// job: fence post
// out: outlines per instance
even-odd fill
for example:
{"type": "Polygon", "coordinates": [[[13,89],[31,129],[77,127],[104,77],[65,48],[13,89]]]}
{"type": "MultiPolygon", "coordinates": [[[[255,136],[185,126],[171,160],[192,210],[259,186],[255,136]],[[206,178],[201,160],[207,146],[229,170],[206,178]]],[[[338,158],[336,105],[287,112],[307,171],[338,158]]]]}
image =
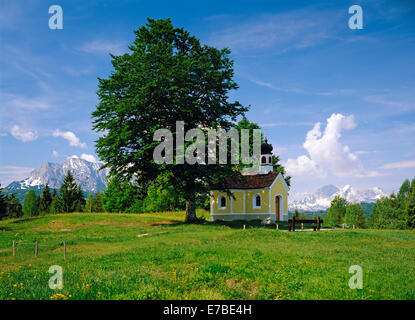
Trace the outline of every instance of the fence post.
{"type": "Polygon", "coordinates": [[[355,229],[355,225],[353,223],[353,229],[355,229]]]}
{"type": "Polygon", "coordinates": [[[66,241],[64,241],[64,260],[66,260],[66,241]]]}
{"type": "Polygon", "coordinates": [[[276,224],[276,229],[279,230],[279,226],[280,225],[276,224]]]}
{"type": "Polygon", "coordinates": [[[301,229],[303,232],[303,227],[304,227],[303,223],[301,223],[301,229]]]}
{"type": "Polygon", "coordinates": [[[15,255],[15,240],[13,240],[13,258],[15,255]]]}
{"type": "Polygon", "coordinates": [[[38,242],[36,239],[35,246],[35,256],[38,257],[38,242]]]}
{"type": "Polygon", "coordinates": [[[291,229],[294,233],[295,229],[295,218],[293,215],[292,220],[292,225],[291,229]]]}
{"type": "Polygon", "coordinates": [[[243,224],[243,230],[245,230],[245,224],[243,224]]]}

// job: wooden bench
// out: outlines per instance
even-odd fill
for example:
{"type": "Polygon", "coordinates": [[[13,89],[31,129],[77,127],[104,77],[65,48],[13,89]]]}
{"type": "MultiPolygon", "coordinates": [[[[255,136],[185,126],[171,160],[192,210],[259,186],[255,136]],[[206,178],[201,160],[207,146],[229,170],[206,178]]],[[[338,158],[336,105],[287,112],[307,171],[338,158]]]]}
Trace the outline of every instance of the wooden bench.
{"type": "Polygon", "coordinates": [[[323,219],[320,219],[318,216],[316,220],[310,219],[296,219],[294,216],[293,218],[288,220],[289,224],[288,229],[290,231],[295,231],[295,224],[298,223],[309,223],[316,224],[316,226],[313,226],[313,231],[319,231],[323,222],[323,219]]]}

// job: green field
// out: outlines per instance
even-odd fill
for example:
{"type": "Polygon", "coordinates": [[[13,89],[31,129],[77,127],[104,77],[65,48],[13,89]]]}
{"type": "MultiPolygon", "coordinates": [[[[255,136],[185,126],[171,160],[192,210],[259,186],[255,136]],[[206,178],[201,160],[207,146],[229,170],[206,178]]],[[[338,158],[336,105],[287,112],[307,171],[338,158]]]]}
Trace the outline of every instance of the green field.
{"type": "MultiPolygon", "coordinates": [[[[220,299],[415,299],[415,231],[353,230],[332,230],[316,232],[299,232],[291,233],[271,228],[255,227],[240,228],[207,223],[195,225],[183,224],[184,214],[179,212],[154,214],[92,214],[80,213],[53,215],[36,218],[0,221],[0,299],[220,299]],[[49,277],[48,269],[52,264],[63,267],[63,290],[53,290],[48,287],[49,277]],[[347,285],[351,276],[348,272],[350,265],[360,265],[363,269],[363,290],[352,290],[347,285]],[[34,257],[34,245],[36,239],[39,243],[39,256],[34,257]],[[63,241],[67,242],[67,259],[63,258],[63,241]],[[16,257],[12,256],[12,241],[16,240],[16,257]]],[[[207,213],[199,212],[199,216],[207,213]]]]}

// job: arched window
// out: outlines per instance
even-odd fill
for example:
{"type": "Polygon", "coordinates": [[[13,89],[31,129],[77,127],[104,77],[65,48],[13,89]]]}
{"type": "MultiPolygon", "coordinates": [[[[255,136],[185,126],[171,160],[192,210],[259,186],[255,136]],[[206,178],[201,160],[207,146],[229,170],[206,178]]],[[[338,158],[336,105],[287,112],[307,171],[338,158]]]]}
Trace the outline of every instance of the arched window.
{"type": "Polygon", "coordinates": [[[259,194],[255,194],[257,195],[254,195],[253,200],[253,207],[256,208],[261,208],[261,196],[259,194]]]}
{"type": "Polygon", "coordinates": [[[263,156],[261,161],[262,163],[266,163],[266,158],[267,157],[263,156]]]}
{"type": "Polygon", "coordinates": [[[218,208],[221,209],[225,209],[226,207],[226,197],[224,196],[220,196],[218,200],[218,208]]]}
{"type": "Polygon", "coordinates": [[[269,156],[269,164],[272,164],[272,158],[273,157],[269,156]]]}

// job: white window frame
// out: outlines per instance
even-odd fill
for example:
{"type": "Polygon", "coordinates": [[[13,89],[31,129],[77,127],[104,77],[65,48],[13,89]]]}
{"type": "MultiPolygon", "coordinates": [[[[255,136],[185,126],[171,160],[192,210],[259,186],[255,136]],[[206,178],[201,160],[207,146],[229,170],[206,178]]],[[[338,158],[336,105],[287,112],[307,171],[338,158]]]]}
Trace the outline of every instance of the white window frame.
{"type": "Polygon", "coordinates": [[[256,195],[255,193],[253,197],[252,201],[253,199],[253,205],[252,203],[253,209],[260,209],[262,208],[262,197],[258,192],[256,195]],[[260,203],[261,205],[259,206],[256,205],[256,197],[259,196],[260,198],[260,203]]]}
{"type": "Polygon", "coordinates": [[[217,205],[219,210],[222,210],[227,209],[227,200],[225,196],[224,195],[220,195],[218,198],[218,205],[217,205]],[[221,206],[221,199],[224,198],[225,198],[225,206],[221,206]]]}

